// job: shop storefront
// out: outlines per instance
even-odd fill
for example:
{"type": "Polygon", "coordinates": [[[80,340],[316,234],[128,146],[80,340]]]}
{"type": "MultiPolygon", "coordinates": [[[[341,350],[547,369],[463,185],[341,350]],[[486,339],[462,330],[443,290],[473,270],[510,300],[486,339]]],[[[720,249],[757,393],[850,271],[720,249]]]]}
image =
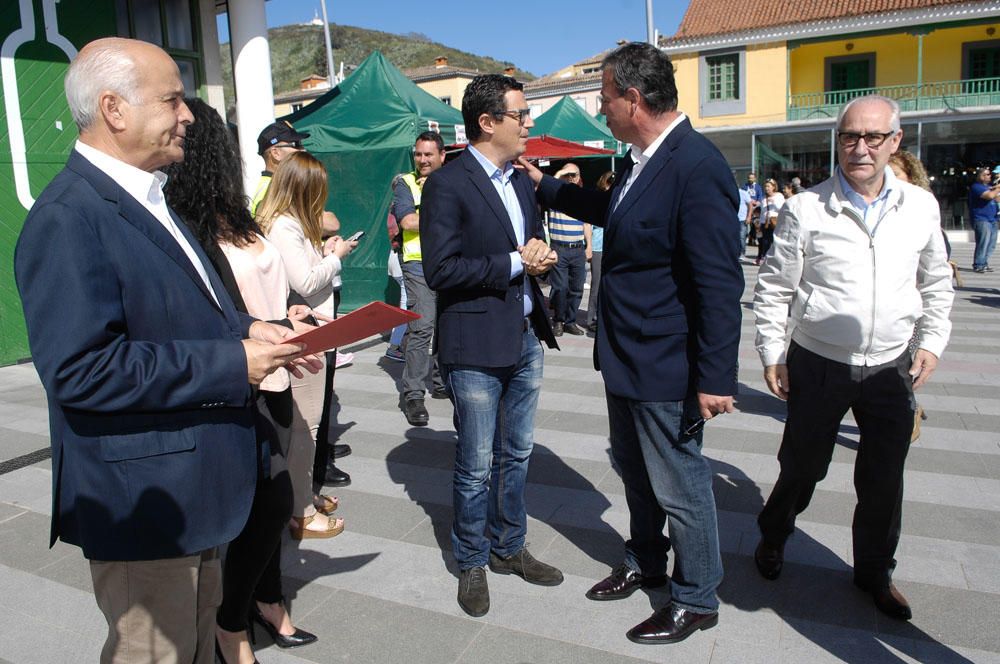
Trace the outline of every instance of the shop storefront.
{"type": "MultiPolygon", "coordinates": [[[[902,123],[903,137],[902,146],[917,155],[926,166],[933,190],[941,206],[942,226],[949,230],[970,230],[966,196],[977,167],[986,166],[992,169],[1000,164],[1000,114],[994,112],[985,114],[941,115],[926,117],[905,116],[902,123]]],[[[703,133],[723,152],[732,167],[738,181],[744,182],[748,171],[756,171],[759,183],[773,177],[781,185],[798,176],[806,187],[815,184],[829,177],[836,162],[833,122],[828,122],[734,130],[708,130],[703,133]]]]}

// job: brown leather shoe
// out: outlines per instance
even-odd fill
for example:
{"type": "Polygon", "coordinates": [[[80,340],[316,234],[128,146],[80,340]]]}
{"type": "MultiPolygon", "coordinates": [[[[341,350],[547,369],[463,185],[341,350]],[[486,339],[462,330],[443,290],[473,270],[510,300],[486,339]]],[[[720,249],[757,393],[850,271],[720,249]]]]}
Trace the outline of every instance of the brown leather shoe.
{"type": "Polygon", "coordinates": [[[650,618],[629,630],[626,635],[628,639],[634,642],[644,644],[662,644],[675,643],[683,640],[696,631],[710,629],[718,624],[718,612],[703,614],[695,613],[671,604],[655,612],[650,618]]]}
{"type": "Polygon", "coordinates": [[[874,601],[875,606],[884,614],[894,619],[906,621],[912,619],[912,610],[907,600],[891,581],[887,585],[869,586],[855,581],[855,585],[864,591],[870,593],[874,601]]]}
{"type": "Polygon", "coordinates": [[[610,575],[593,586],[586,594],[586,598],[597,601],[605,601],[623,599],[629,597],[637,590],[642,587],[650,588],[663,586],[666,582],[666,576],[662,575],[650,577],[646,577],[633,570],[623,563],[622,565],[612,571],[610,575]]]}
{"type": "Polygon", "coordinates": [[[759,572],[765,579],[772,580],[776,580],[780,575],[783,565],[783,554],[784,544],[776,545],[769,544],[762,538],[754,552],[754,558],[756,566],[759,572]]]}

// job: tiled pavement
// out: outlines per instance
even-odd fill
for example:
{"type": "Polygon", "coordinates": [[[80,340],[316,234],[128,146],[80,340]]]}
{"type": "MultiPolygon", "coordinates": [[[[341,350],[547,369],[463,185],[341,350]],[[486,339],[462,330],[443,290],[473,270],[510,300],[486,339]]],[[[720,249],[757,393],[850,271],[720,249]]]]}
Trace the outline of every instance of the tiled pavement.
{"type": "MultiPolygon", "coordinates": [[[[562,352],[548,352],[528,492],[530,546],[540,558],[560,565],[567,578],[558,588],[533,587],[516,578],[489,574],[493,605],[487,617],[472,620],[459,610],[447,538],[450,516],[450,470],[453,440],[449,403],[429,400],[430,427],[409,429],[398,409],[395,383],[401,366],[380,358],[385,344],[374,341],[356,346],[356,365],[337,373],[337,437],[355,450],[342,464],[355,481],[339,493],[348,530],[336,539],[285,546],[286,589],[296,623],[322,636],[317,644],[286,652],[259,641],[262,662],[429,663],[474,662],[570,664],[678,661],[692,663],[755,662],[1000,662],[1000,276],[963,273],[967,285],[958,295],[951,344],[933,380],[919,397],[929,416],[909,457],[902,538],[896,580],[913,604],[916,618],[908,625],[884,619],[850,582],[853,449],[858,436],[850,421],[845,422],[832,466],[788,546],[786,570],[778,582],[763,581],[753,569],[754,517],[774,482],[783,406],[767,393],[753,348],[749,291],[757,271],[748,265],[739,410],[706,426],[706,452],[713,464],[726,575],[720,625],[674,646],[638,646],[624,639],[625,630],[647,616],[663,596],[639,593],[622,602],[594,603],[583,598],[585,590],[619,560],[628,517],[621,482],[608,463],[608,428],[600,378],[591,367],[589,338],[562,337],[562,352]]],[[[0,663],[96,662],[105,630],[93,600],[87,568],[77,548],[61,544],[47,549],[51,470],[45,460],[0,474],[0,663]]],[[[8,461],[47,447],[47,423],[43,394],[31,365],[0,368],[0,460],[8,461]]],[[[963,266],[970,263],[971,246],[956,244],[955,257],[963,266]]]]}

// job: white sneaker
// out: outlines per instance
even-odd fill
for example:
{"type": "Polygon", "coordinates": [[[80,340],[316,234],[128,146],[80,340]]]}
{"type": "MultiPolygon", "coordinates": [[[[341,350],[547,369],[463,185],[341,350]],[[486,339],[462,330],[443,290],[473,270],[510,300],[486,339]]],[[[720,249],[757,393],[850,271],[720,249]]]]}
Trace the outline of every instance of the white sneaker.
{"type": "Polygon", "coordinates": [[[354,359],[354,353],[349,353],[343,354],[339,352],[336,352],[335,368],[340,368],[352,364],[354,359]]]}

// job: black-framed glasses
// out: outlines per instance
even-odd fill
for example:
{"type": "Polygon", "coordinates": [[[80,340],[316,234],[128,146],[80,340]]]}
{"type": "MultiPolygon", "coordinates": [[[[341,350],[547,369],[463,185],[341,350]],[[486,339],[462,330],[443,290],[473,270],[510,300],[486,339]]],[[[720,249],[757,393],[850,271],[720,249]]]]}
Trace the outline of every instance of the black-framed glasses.
{"type": "Polygon", "coordinates": [[[884,132],[886,133],[873,132],[862,134],[851,132],[845,132],[837,131],[837,140],[839,145],[844,148],[853,148],[857,145],[859,141],[863,140],[868,148],[878,148],[888,139],[896,133],[896,131],[884,132]]]}
{"type": "Polygon", "coordinates": [[[530,115],[530,109],[514,109],[501,112],[498,115],[510,117],[512,119],[517,120],[519,125],[523,126],[526,120],[530,115]]]}

